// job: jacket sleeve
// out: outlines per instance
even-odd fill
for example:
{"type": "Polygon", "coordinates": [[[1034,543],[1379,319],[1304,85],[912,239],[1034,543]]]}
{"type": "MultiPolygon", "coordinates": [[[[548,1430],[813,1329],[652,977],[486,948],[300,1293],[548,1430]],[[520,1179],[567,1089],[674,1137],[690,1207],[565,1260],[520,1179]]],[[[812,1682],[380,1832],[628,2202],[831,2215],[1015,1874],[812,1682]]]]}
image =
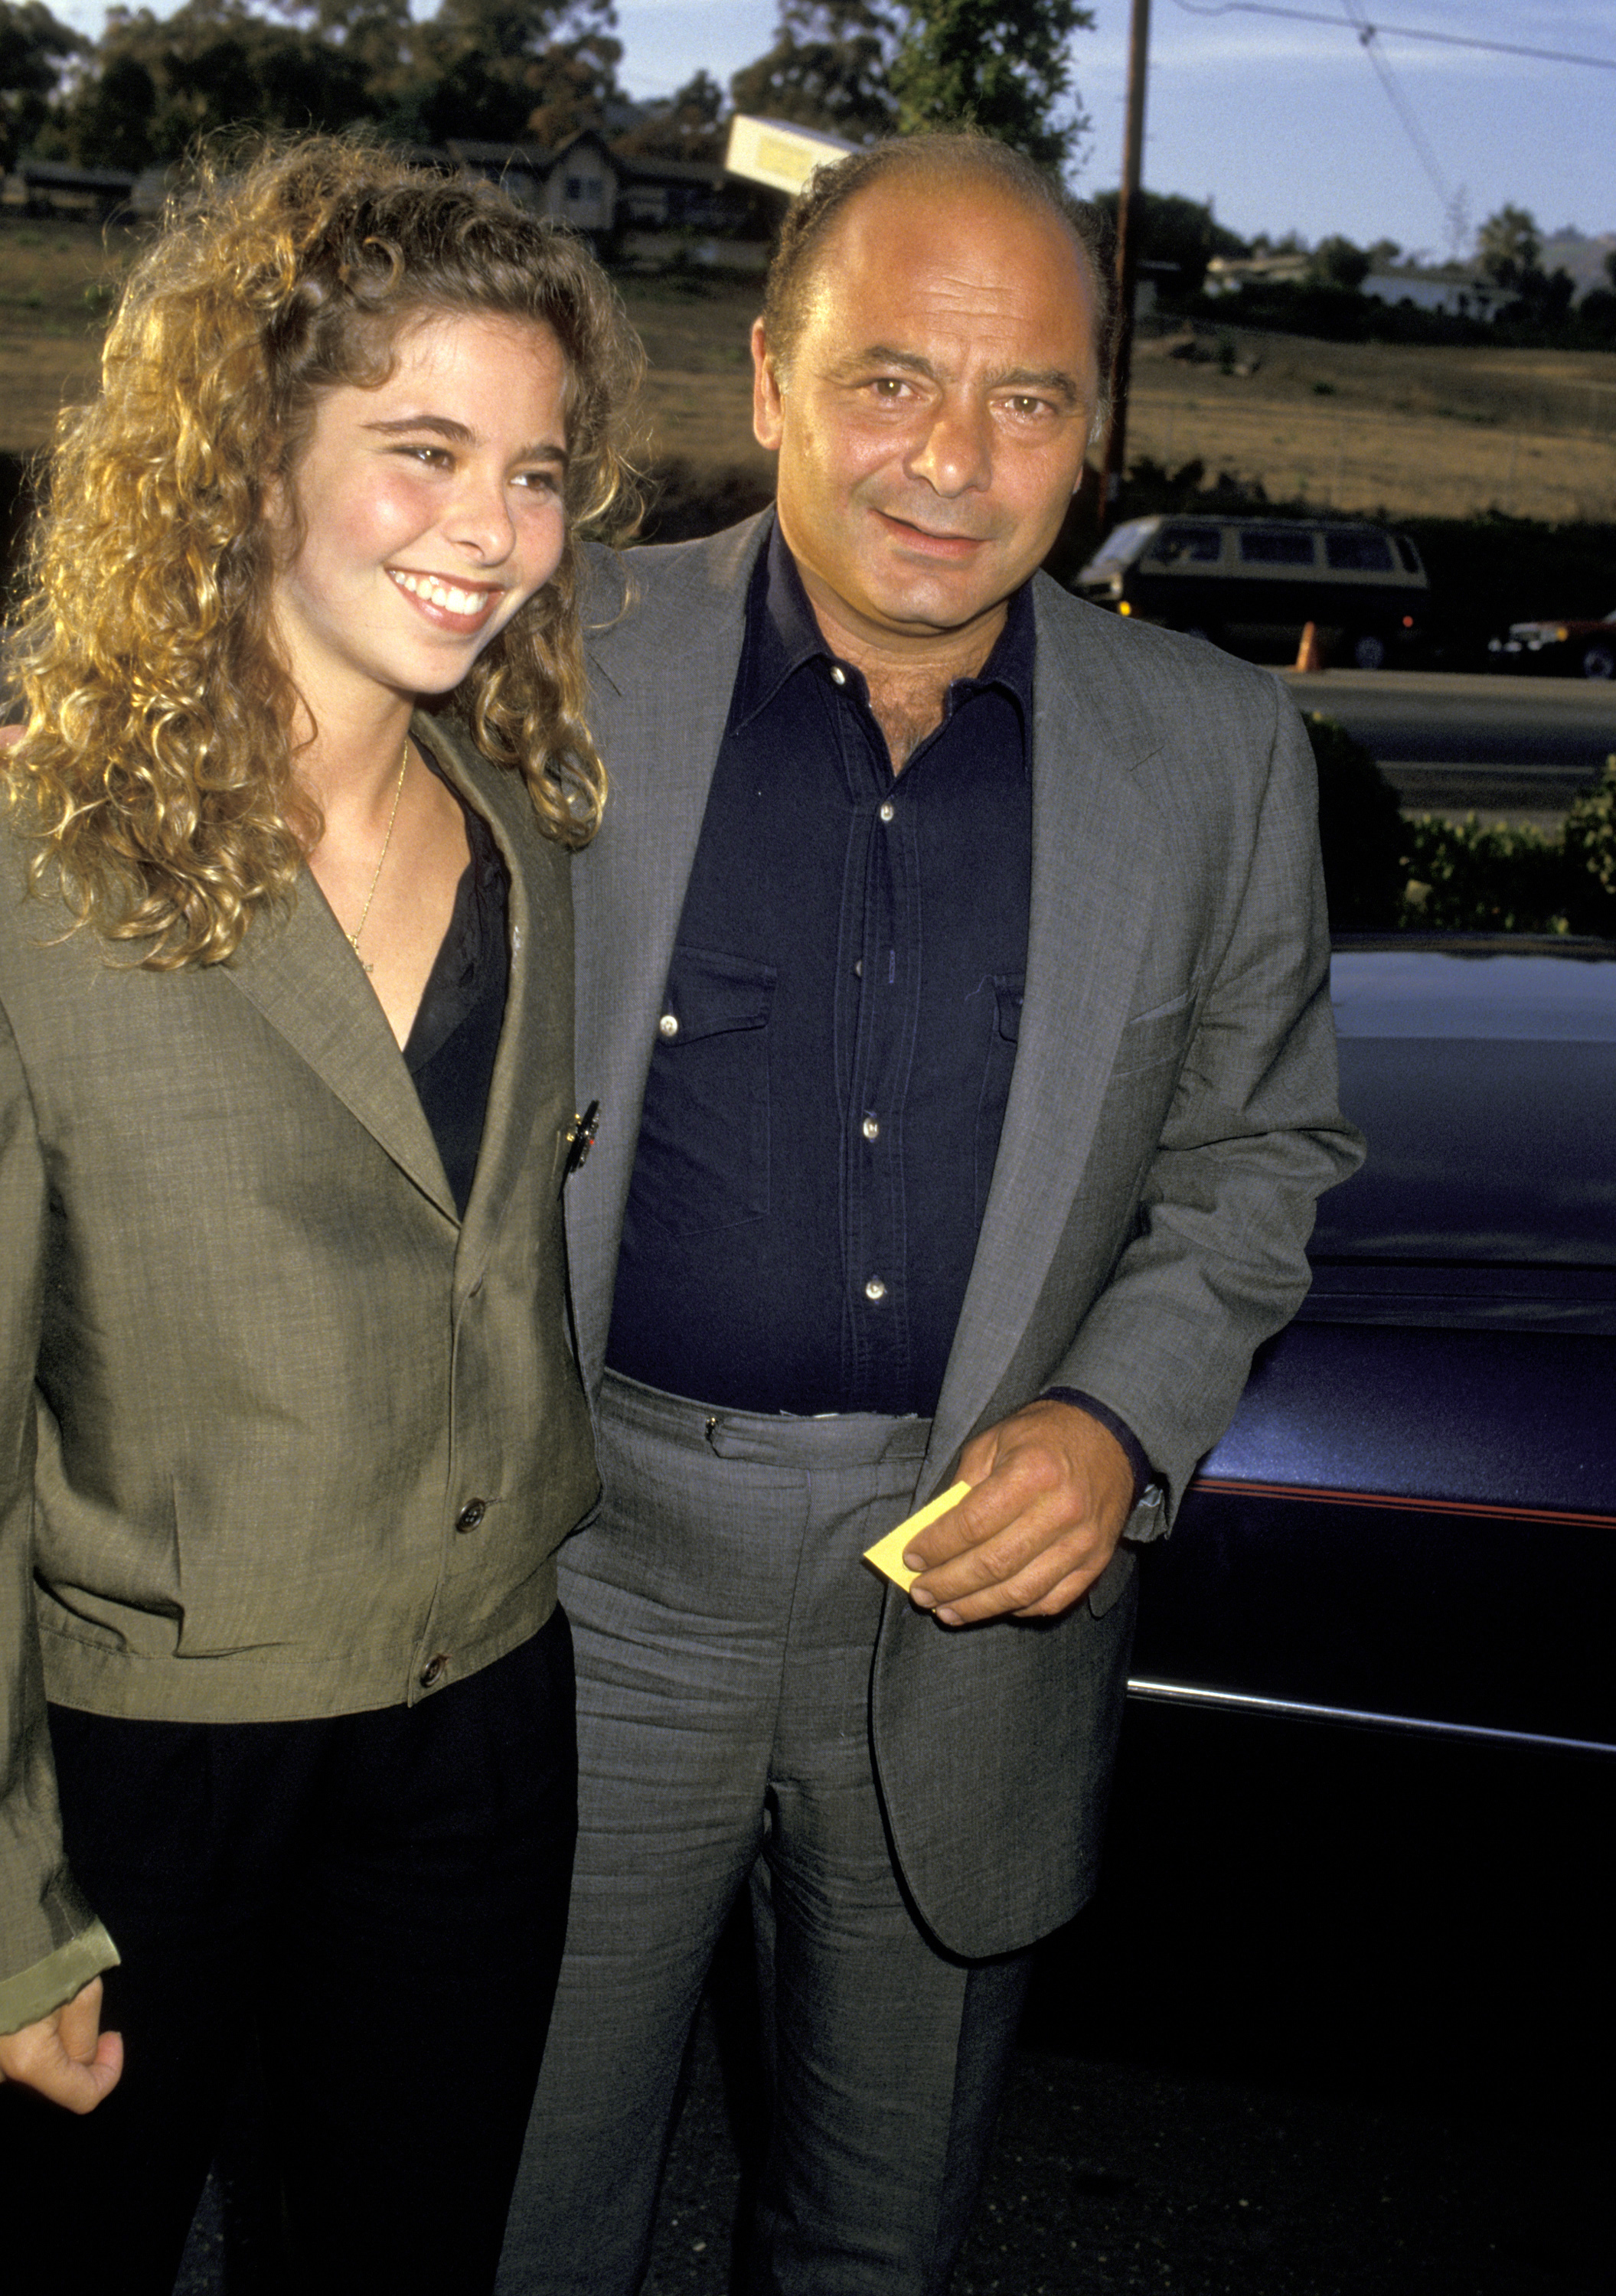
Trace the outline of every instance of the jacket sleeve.
{"type": "Polygon", "coordinates": [[[1301,721],[1276,685],[1267,768],[1243,887],[1185,1051],[1174,1096],[1141,1184],[1134,1232],[1047,1384],[1087,1390],[1117,1413],[1135,1432],[1164,1487],[1159,1503],[1136,1510],[1129,1535],[1150,1538],[1164,1529],[1198,1463],[1224,1431],[1238,1404],[1256,1348],[1292,1316],[1310,1282],[1306,1250],[1317,1197],[1362,1162],[1364,1141],[1339,1112],[1334,1031],[1329,996],[1329,934],[1317,843],[1316,778],[1301,721]]]}
{"type": "Polygon", "coordinates": [[[45,1207],[45,1172],[26,1077],[8,1020],[0,1010],[0,2033],[14,2031],[61,2005],[119,1956],[73,1882],[62,1851],[32,1595],[32,1530],[35,1435],[35,1366],[39,1345],[45,1207]]]}

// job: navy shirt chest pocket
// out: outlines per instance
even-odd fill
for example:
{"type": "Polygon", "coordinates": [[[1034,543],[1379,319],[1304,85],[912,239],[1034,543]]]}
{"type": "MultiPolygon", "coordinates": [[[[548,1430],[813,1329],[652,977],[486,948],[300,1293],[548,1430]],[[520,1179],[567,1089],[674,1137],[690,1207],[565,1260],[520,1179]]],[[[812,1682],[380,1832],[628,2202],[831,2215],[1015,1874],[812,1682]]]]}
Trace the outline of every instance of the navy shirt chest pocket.
{"type": "Polygon", "coordinates": [[[676,1234],[715,1233],[767,1215],[769,1208],[770,1100],[768,1029],[777,975],[775,967],[715,952],[679,947],[671,965],[647,1083],[634,1181],[636,1208],[676,1234]]]}

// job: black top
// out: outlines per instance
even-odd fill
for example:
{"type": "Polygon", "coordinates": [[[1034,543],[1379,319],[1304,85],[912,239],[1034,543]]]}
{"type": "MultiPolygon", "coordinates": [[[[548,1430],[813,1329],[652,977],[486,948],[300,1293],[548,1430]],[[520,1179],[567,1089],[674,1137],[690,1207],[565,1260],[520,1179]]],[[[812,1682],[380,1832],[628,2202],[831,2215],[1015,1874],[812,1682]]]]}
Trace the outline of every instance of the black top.
{"type": "Polygon", "coordinates": [[[983,672],[950,687],[943,721],[895,777],[859,672],[830,655],[777,529],[752,581],[739,672],[676,945],[651,1070],[625,1226],[607,1359],[616,1370],[656,1387],[738,1409],[930,1414],[934,1408],[975,1253],[1013,1070],[1026,962],[1031,850],[1030,724],[1034,636],[1030,596],[1021,591],[983,672]]]}
{"type": "Polygon", "coordinates": [[[457,886],[451,920],[428,980],[403,1053],[447,1176],[458,1211],[463,1217],[473,1182],[509,987],[507,870],[490,828],[455,791],[464,819],[471,857],[457,886]]]}

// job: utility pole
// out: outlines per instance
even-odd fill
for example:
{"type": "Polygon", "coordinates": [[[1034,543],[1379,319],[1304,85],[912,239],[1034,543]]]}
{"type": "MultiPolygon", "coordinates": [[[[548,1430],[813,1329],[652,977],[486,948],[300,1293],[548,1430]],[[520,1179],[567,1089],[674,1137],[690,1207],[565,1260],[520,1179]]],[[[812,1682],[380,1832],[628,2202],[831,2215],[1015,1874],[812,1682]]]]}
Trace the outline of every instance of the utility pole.
{"type": "Polygon", "coordinates": [[[1116,255],[1118,310],[1112,369],[1112,411],[1106,449],[1099,511],[1102,532],[1113,517],[1126,471],[1128,401],[1131,377],[1134,306],[1143,216],[1141,186],[1149,33],[1149,0],[1132,0],[1124,161],[1119,193],[1116,255]]]}

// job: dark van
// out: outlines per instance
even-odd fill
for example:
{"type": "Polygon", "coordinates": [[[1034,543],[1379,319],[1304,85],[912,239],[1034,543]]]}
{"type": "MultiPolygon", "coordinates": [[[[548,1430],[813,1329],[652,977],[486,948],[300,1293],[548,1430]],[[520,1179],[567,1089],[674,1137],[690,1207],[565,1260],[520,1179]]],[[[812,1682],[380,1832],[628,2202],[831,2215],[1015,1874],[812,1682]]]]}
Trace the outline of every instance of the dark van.
{"type": "Polygon", "coordinates": [[[1262,658],[1294,652],[1305,624],[1314,622],[1325,653],[1341,664],[1371,670],[1410,658],[1423,634],[1429,599],[1428,578],[1412,539],[1369,523],[1217,517],[1202,514],[1142,517],[1117,528],[1071,582],[1076,593],[1119,612],[1205,636],[1234,651],[1262,658]]]}

